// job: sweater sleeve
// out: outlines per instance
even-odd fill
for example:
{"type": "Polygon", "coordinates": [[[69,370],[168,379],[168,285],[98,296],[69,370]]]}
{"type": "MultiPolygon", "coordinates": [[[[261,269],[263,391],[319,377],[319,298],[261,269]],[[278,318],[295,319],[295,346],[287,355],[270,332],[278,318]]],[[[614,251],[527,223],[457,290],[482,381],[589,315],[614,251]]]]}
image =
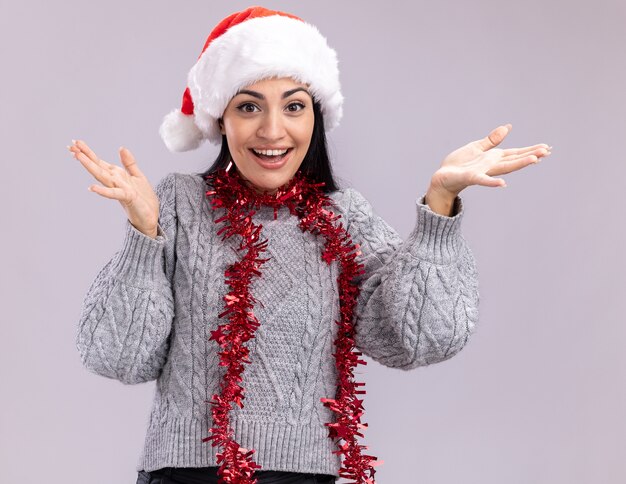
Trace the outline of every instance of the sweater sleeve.
{"type": "Polygon", "coordinates": [[[84,298],[76,336],[76,345],[83,365],[91,372],[109,378],[116,379],[125,384],[135,384],[157,379],[166,360],[169,348],[169,338],[174,316],[173,279],[175,256],[175,242],[177,222],[175,205],[176,191],[176,178],[174,173],[170,173],[159,182],[154,191],[161,202],[156,239],[144,235],[126,219],[124,240],[121,250],[117,251],[98,273],[84,298]]]}
{"type": "Polygon", "coordinates": [[[367,200],[355,189],[349,188],[349,229],[354,241],[360,244],[361,258],[365,272],[358,276],[361,288],[355,311],[356,323],[355,343],[358,349],[368,356],[386,366],[406,370],[443,361],[455,355],[467,342],[477,323],[479,300],[477,267],[472,253],[461,233],[461,223],[463,216],[463,203],[460,197],[455,198],[453,215],[449,217],[435,213],[425,202],[424,196],[416,200],[416,224],[407,239],[403,240],[394,229],[375,213],[367,200]]]}

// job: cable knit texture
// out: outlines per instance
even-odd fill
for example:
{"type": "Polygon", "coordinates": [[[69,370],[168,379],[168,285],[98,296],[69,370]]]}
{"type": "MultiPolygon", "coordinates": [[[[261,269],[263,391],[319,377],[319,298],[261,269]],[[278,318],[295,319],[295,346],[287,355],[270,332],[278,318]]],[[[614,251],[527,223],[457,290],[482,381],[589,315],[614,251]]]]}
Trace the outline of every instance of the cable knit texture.
{"type": "MultiPolygon", "coordinates": [[[[157,238],[151,239],[127,221],[123,246],[96,275],[84,299],[75,342],[83,365],[92,372],[130,385],[156,380],[155,394],[143,450],[136,469],[150,471],[165,467],[215,467],[218,448],[202,441],[212,424],[209,400],[218,391],[224,368],[219,366],[218,343],[209,340],[210,333],[225,321],[217,317],[224,309],[224,270],[240,258],[237,236],[224,241],[216,233],[222,225],[213,221],[221,214],[212,210],[203,178],[196,174],[168,173],[155,188],[161,204],[157,238]]],[[[333,421],[334,414],[319,401],[323,397],[334,397],[337,384],[333,353],[339,315],[338,262],[329,265],[320,258],[323,237],[299,230],[297,218],[282,207],[275,221],[273,209],[263,206],[254,216],[269,241],[261,278],[255,278],[250,287],[257,302],[254,311],[261,324],[249,345],[251,363],[244,370],[245,408],[234,407],[230,416],[236,439],[243,447],[256,449],[255,460],[265,470],[338,474],[340,459],[323,423],[333,421]]],[[[474,330],[479,315],[478,275],[474,258],[461,232],[463,201],[457,196],[452,217],[436,214],[424,202],[424,196],[416,200],[415,227],[405,240],[375,212],[369,202],[354,188],[346,188],[330,193],[354,242],[360,243],[365,273],[360,275],[361,289],[356,308],[356,341],[359,351],[386,366],[406,370],[446,360],[461,350],[474,330]]]]}

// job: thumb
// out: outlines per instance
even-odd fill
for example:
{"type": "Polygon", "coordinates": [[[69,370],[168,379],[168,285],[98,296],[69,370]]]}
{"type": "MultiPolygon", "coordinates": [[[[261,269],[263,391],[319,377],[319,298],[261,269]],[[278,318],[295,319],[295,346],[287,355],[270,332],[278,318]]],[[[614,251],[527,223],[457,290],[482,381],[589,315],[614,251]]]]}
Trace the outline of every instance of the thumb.
{"type": "Polygon", "coordinates": [[[122,146],[119,150],[120,158],[125,168],[130,175],[140,177],[144,175],[139,168],[134,157],[130,151],[126,148],[122,146]]]}
{"type": "Polygon", "coordinates": [[[488,136],[482,139],[478,142],[479,147],[484,151],[486,151],[493,148],[502,142],[512,129],[512,126],[509,122],[508,124],[499,126],[490,132],[488,136]]]}
{"type": "Polygon", "coordinates": [[[475,178],[476,184],[484,186],[493,187],[506,187],[507,185],[505,180],[501,178],[495,178],[483,173],[478,173],[475,178]]]}

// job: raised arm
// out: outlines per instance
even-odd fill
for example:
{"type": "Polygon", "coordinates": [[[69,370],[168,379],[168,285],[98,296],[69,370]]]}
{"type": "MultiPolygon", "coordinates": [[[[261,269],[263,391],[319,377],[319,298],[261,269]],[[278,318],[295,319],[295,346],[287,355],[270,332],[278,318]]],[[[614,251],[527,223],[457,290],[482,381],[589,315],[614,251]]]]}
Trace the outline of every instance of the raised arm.
{"type": "Polygon", "coordinates": [[[365,267],[365,273],[360,276],[361,288],[356,310],[356,343],[359,350],[385,366],[406,370],[443,361],[453,356],[466,344],[477,323],[479,302],[478,275],[474,258],[465,240],[461,235],[461,223],[463,216],[463,204],[460,196],[455,199],[453,215],[449,217],[435,213],[424,202],[424,196],[416,201],[416,224],[407,240],[403,240],[396,231],[374,212],[369,202],[355,189],[349,188],[345,190],[349,196],[348,227],[354,241],[361,244],[361,261],[365,267]]]}
{"type": "Polygon", "coordinates": [[[174,304],[172,288],[175,257],[176,217],[176,176],[171,172],[159,182],[155,190],[160,202],[158,229],[156,239],[148,236],[138,230],[127,220],[123,245],[97,274],[85,297],[78,326],[76,345],[84,366],[92,372],[105,377],[116,379],[126,384],[135,384],[157,379],[166,360],[169,348],[169,337],[174,316],[174,304]]]}

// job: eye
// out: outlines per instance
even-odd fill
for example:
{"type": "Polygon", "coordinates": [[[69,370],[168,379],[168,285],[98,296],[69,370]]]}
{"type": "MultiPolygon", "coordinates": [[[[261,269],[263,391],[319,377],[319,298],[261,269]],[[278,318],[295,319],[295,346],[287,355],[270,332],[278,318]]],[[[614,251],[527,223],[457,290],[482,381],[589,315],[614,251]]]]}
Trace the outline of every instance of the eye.
{"type": "Polygon", "coordinates": [[[296,112],[300,111],[306,107],[303,103],[299,102],[296,102],[292,103],[288,106],[288,110],[291,112],[296,112]],[[300,106],[301,109],[289,109],[295,106],[300,106]]]}
{"type": "Polygon", "coordinates": [[[256,108],[257,106],[252,103],[248,102],[247,102],[238,106],[237,109],[241,111],[246,113],[250,113],[255,112],[252,110],[247,110],[246,107],[249,106],[256,108]]]}

